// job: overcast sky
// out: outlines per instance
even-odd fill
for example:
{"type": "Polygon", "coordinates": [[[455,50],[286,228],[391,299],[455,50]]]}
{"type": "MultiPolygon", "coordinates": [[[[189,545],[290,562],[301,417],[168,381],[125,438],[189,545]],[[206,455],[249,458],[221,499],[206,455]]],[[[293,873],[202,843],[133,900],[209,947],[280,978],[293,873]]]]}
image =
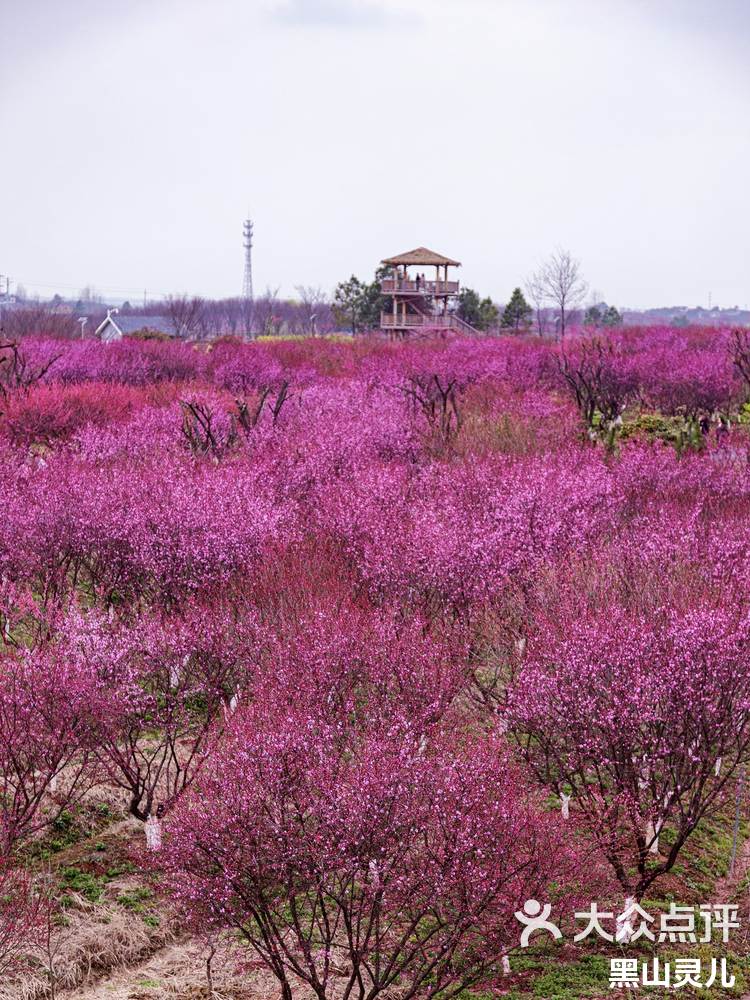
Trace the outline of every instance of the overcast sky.
{"type": "Polygon", "coordinates": [[[616,305],[701,304],[746,305],[750,296],[750,0],[118,0],[0,0],[0,272],[40,293],[73,293],[88,283],[111,296],[187,292],[218,296],[240,294],[243,268],[241,226],[248,210],[256,223],[255,286],[292,294],[295,285],[332,286],[353,272],[367,278],[380,259],[422,244],[462,260],[462,281],[501,301],[557,245],[578,255],[592,287],[616,305]]]}

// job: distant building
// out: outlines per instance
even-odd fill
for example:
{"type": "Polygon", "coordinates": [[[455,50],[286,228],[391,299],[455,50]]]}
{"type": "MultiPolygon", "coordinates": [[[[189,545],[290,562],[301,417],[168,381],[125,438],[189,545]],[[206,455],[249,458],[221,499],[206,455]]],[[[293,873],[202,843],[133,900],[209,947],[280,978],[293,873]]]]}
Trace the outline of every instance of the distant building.
{"type": "Polygon", "coordinates": [[[160,316],[133,314],[119,314],[115,317],[112,310],[108,310],[106,317],[95,331],[95,336],[104,342],[119,341],[125,336],[145,331],[175,337],[174,326],[169,318],[160,316]]]}

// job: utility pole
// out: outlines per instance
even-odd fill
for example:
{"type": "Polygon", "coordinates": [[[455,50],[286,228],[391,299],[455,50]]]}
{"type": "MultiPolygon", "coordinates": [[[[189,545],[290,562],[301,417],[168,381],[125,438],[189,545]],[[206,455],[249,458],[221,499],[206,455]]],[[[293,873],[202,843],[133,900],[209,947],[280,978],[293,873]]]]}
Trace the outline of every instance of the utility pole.
{"type": "Polygon", "coordinates": [[[252,259],[253,235],[254,226],[252,221],[248,217],[243,224],[243,244],[245,252],[245,259],[243,281],[242,297],[247,300],[253,300],[253,294],[252,259]]]}

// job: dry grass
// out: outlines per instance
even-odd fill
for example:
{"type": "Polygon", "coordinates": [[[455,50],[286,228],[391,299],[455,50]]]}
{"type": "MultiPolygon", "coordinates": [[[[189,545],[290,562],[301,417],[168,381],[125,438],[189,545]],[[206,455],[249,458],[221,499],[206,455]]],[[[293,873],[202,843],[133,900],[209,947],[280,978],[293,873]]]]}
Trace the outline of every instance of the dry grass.
{"type": "MultiPolygon", "coordinates": [[[[69,990],[95,978],[101,977],[126,963],[135,963],[154,953],[175,937],[175,930],[164,921],[156,928],[150,927],[131,913],[114,904],[86,908],[82,912],[68,913],[66,926],[61,929],[62,942],[55,963],[57,990],[69,990]]],[[[41,1000],[50,996],[49,979],[42,965],[38,964],[36,968],[12,981],[0,984],[0,1000],[41,1000]]]]}
{"type": "MultiPolygon", "coordinates": [[[[106,976],[114,969],[144,960],[176,939],[178,930],[170,910],[154,898],[129,861],[130,850],[143,839],[143,825],[131,819],[119,819],[90,838],[78,839],[51,854],[41,865],[57,883],[64,906],[53,932],[55,981],[59,992],[65,997],[71,989],[106,976]]],[[[42,1000],[51,994],[46,959],[40,953],[32,953],[29,971],[0,984],[0,1000],[42,1000]]],[[[86,810],[79,817],[88,828],[86,810]]]]}
{"type": "MultiPolygon", "coordinates": [[[[156,1000],[262,1000],[279,997],[280,991],[273,977],[261,971],[245,972],[237,970],[235,960],[230,951],[224,946],[213,959],[214,994],[210,997],[205,976],[205,947],[195,939],[167,946],[137,966],[121,969],[108,979],[65,995],[65,1000],[156,1000]]],[[[308,994],[299,993],[299,1000],[307,999],[308,994]]]]}

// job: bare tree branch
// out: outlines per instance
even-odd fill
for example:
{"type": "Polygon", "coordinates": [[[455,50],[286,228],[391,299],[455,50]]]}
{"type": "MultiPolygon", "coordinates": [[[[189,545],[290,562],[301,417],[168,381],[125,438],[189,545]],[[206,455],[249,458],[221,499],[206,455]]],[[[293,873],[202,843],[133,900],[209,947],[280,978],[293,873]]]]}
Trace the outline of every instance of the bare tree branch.
{"type": "Polygon", "coordinates": [[[581,274],[580,263],[568,250],[557,248],[536,274],[545,297],[554,303],[559,312],[560,336],[564,337],[569,312],[575,309],[582,301],[589,287],[581,274]]]}

